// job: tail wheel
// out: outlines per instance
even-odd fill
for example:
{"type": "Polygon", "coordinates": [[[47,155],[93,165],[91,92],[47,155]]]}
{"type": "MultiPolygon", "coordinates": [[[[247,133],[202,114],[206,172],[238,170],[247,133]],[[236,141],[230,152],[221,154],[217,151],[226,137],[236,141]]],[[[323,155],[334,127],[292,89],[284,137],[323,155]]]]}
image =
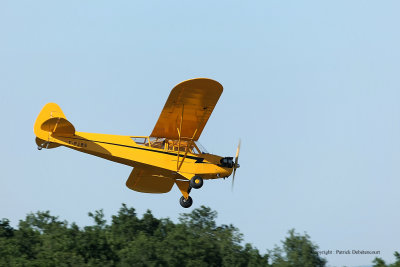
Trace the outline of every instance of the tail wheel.
{"type": "Polygon", "coordinates": [[[192,198],[189,195],[187,199],[186,199],[182,196],[180,199],[180,205],[184,208],[188,208],[192,206],[193,202],[192,198]]]}
{"type": "Polygon", "coordinates": [[[203,181],[202,177],[198,176],[194,176],[190,181],[190,187],[197,189],[201,188],[203,185],[203,181]]]}

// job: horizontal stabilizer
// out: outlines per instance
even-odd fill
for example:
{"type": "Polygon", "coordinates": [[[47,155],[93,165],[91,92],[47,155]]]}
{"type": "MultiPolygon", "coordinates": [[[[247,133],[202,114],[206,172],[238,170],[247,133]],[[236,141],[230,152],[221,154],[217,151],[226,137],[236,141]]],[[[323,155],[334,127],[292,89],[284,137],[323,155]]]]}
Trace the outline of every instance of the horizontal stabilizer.
{"type": "Polygon", "coordinates": [[[34,126],[34,132],[37,138],[42,140],[49,141],[49,137],[52,135],[64,135],[71,136],[75,134],[75,128],[66,118],[62,110],[57,104],[53,103],[48,103],[43,107],[36,120],[34,126]]]}
{"type": "Polygon", "coordinates": [[[75,129],[73,125],[66,119],[64,118],[59,117],[55,118],[51,118],[45,121],[41,124],[41,128],[42,130],[56,134],[69,135],[74,135],[75,133],[75,129]]]}

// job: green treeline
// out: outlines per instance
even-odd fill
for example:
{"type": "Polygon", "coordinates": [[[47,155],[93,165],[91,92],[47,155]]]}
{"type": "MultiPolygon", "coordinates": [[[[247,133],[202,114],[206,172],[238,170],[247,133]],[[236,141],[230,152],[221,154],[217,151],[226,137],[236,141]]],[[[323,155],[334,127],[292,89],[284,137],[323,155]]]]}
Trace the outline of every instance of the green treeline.
{"type": "MultiPolygon", "coordinates": [[[[16,229],[12,228],[7,219],[0,220],[0,266],[156,266],[269,266],[278,267],[301,266],[326,266],[326,260],[320,257],[317,251],[318,247],[311,242],[309,236],[297,234],[294,230],[290,230],[287,237],[282,241],[282,247],[276,247],[264,254],[260,252],[250,244],[242,244],[242,234],[232,225],[217,225],[215,220],[217,215],[215,211],[203,206],[180,216],[179,222],[175,223],[168,219],[156,219],[149,210],[140,219],[133,208],[129,208],[124,203],[116,215],[112,216],[110,225],[106,221],[102,210],[88,214],[94,221],[94,225],[81,228],[74,223],[70,224],[66,221],[61,221],[47,211],[28,214],[25,219],[20,221],[16,229]]],[[[375,266],[387,267],[381,259],[375,259],[375,266]]]]}
{"type": "Polygon", "coordinates": [[[62,221],[48,212],[38,212],[34,214],[28,214],[25,219],[20,221],[16,230],[11,227],[8,220],[4,219],[0,221],[0,266],[291,266],[286,264],[290,261],[298,261],[303,266],[324,266],[325,261],[319,258],[316,252],[316,247],[309,241],[307,236],[300,236],[290,230],[290,235],[283,248],[276,248],[268,254],[262,254],[255,248],[249,244],[242,245],[242,234],[233,225],[217,225],[215,221],[217,213],[209,208],[203,206],[180,216],[179,223],[174,223],[168,219],[156,219],[149,210],[140,219],[133,208],[129,208],[124,203],[116,215],[112,216],[111,224],[107,224],[102,210],[88,214],[94,221],[94,225],[81,228],[74,223],[70,224],[66,221],[62,221]],[[299,257],[292,252],[298,249],[303,250],[309,253],[299,257]],[[300,247],[296,242],[302,243],[305,247],[300,247]]]}
{"type": "Polygon", "coordinates": [[[400,254],[399,252],[395,252],[394,255],[396,259],[396,261],[394,263],[390,264],[386,264],[384,260],[380,258],[375,258],[373,262],[374,263],[373,267],[400,267],[400,254]]]}

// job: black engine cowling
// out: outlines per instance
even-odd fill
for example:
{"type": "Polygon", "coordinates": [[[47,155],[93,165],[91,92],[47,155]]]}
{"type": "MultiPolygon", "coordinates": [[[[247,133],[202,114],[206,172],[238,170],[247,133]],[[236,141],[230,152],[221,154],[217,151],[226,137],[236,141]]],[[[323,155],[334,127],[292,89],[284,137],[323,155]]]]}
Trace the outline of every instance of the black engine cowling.
{"type": "Polygon", "coordinates": [[[221,166],[224,167],[233,168],[234,164],[233,157],[225,157],[221,159],[220,162],[221,166]]]}

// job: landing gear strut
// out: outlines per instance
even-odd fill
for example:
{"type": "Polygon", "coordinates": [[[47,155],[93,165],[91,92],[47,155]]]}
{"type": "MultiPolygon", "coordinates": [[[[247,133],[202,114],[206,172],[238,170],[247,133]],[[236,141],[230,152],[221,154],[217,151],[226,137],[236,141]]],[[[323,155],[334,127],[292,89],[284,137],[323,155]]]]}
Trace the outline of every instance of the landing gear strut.
{"type": "Polygon", "coordinates": [[[191,197],[189,195],[187,199],[184,199],[186,198],[182,196],[180,199],[180,204],[183,208],[187,208],[191,207],[191,206],[193,203],[193,201],[191,197]]]}
{"type": "Polygon", "coordinates": [[[202,177],[198,176],[194,176],[190,181],[190,187],[197,189],[201,188],[203,185],[203,181],[202,177]]]}

